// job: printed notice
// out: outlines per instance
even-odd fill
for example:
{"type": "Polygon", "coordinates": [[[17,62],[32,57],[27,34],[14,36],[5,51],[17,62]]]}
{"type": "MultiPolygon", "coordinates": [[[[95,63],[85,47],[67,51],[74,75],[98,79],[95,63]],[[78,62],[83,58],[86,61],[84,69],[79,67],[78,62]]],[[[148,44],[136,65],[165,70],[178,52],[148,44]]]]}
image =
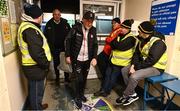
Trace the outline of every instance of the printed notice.
{"type": "Polygon", "coordinates": [[[11,38],[10,31],[10,27],[9,20],[5,18],[2,18],[2,32],[3,36],[4,44],[8,44],[11,43],[11,38]]]}
{"type": "Polygon", "coordinates": [[[176,24],[178,14],[179,4],[179,0],[156,0],[158,1],[153,1],[152,3],[150,19],[155,19],[157,23],[156,23],[155,27],[157,30],[158,31],[166,35],[173,35],[175,34],[176,24]]]}

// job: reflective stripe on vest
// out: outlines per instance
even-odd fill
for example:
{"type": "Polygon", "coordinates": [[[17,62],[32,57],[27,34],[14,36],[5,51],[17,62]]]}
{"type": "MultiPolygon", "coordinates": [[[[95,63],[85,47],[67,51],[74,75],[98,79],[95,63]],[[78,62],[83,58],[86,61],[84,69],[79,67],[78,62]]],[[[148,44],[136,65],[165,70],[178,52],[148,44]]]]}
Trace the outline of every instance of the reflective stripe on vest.
{"type": "MultiPolygon", "coordinates": [[[[147,42],[141,50],[140,46],[139,44],[139,49],[140,49],[142,56],[143,54],[143,58],[144,60],[148,57],[149,51],[149,50],[152,46],[155,41],[160,40],[160,38],[154,37],[152,37],[148,43],[147,42]]],[[[166,67],[167,63],[167,51],[165,51],[163,55],[161,57],[156,64],[155,64],[152,66],[159,69],[163,69],[163,71],[166,67]]]]}
{"type": "Polygon", "coordinates": [[[27,44],[23,39],[23,37],[22,32],[27,29],[30,28],[32,28],[36,30],[38,34],[39,33],[43,39],[43,44],[42,48],[44,49],[46,57],[47,57],[48,61],[51,61],[51,55],[50,50],[45,37],[41,30],[36,26],[34,24],[27,22],[22,22],[18,30],[18,36],[17,40],[18,38],[18,43],[20,50],[22,54],[22,65],[27,66],[35,65],[37,64],[32,58],[29,53],[27,44]]]}
{"type": "MultiPolygon", "coordinates": [[[[125,51],[113,50],[112,51],[112,56],[111,61],[114,65],[121,66],[126,66],[130,64],[131,60],[133,55],[138,42],[138,40],[131,32],[125,36],[121,41],[122,41],[129,37],[134,37],[136,40],[135,46],[130,49],[125,51]]],[[[118,36],[117,41],[120,41],[120,37],[119,38],[118,36]]]]}

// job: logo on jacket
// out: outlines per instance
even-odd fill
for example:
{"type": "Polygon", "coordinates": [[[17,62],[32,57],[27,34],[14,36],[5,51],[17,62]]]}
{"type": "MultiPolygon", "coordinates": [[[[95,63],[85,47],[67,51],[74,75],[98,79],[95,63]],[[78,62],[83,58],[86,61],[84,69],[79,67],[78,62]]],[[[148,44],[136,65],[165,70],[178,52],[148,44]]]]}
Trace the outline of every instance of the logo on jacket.
{"type": "Polygon", "coordinates": [[[36,34],[39,35],[39,33],[36,29],[36,34]]]}
{"type": "Polygon", "coordinates": [[[83,36],[79,33],[76,33],[76,36],[83,36]]]}
{"type": "Polygon", "coordinates": [[[91,38],[93,38],[93,35],[91,33],[91,38]]]}

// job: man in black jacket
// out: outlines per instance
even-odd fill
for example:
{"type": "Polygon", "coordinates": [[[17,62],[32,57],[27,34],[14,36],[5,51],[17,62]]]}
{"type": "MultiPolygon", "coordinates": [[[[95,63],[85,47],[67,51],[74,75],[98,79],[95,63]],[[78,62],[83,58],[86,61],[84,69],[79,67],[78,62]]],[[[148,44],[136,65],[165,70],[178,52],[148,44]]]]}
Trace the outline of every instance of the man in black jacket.
{"type": "Polygon", "coordinates": [[[65,48],[66,60],[67,63],[72,64],[73,72],[75,74],[76,78],[75,97],[74,102],[76,107],[79,109],[82,107],[82,101],[84,102],[87,100],[85,96],[84,95],[84,91],[86,84],[87,76],[89,71],[90,65],[95,66],[97,62],[96,61],[97,51],[98,47],[97,40],[96,32],[96,28],[92,26],[94,20],[95,14],[89,11],[84,14],[84,15],[81,23],[76,23],[70,31],[67,37],[65,42],[66,46],[65,48]]]}
{"type": "MultiPolygon", "coordinates": [[[[48,43],[50,47],[51,52],[53,57],[54,67],[55,72],[56,76],[56,83],[60,84],[59,83],[59,69],[58,71],[57,67],[60,63],[60,61],[59,56],[61,52],[64,52],[64,42],[65,38],[67,35],[70,29],[70,27],[68,23],[67,24],[67,20],[61,17],[61,13],[59,9],[54,9],[53,12],[53,18],[50,19],[47,23],[45,28],[44,33],[47,39],[48,43]]],[[[64,71],[65,81],[66,82],[70,82],[69,78],[69,74],[65,72],[64,71]]]]}
{"type": "Polygon", "coordinates": [[[48,107],[47,104],[41,104],[42,102],[44,90],[44,80],[47,74],[47,73],[51,59],[51,55],[50,50],[45,37],[43,33],[42,33],[40,29],[40,25],[42,21],[42,16],[43,12],[41,10],[37,5],[33,5],[27,4],[24,7],[24,12],[26,12],[22,14],[22,18],[21,18],[23,21],[20,26],[18,30],[18,45],[21,52],[22,57],[22,68],[25,75],[28,81],[28,101],[30,110],[42,110],[48,107]]]}

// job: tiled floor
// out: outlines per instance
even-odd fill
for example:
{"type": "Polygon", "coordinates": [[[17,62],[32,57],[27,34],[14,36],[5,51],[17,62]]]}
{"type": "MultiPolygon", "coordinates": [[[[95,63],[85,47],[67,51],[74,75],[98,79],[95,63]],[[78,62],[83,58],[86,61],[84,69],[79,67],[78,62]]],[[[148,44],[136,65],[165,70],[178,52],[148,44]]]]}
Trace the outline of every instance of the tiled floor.
{"type": "MultiPolygon", "coordinates": [[[[73,80],[70,84],[66,85],[64,84],[63,79],[62,79],[59,85],[56,85],[54,81],[52,79],[51,81],[49,80],[47,81],[46,86],[44,98],[44,103],[48,103],[49,105],[48,110],[74,110],[74,107],[71,101],[72,100],[73,92],[72,85],[73,87],[73,80]]],[[[109,96],[105,98],[113,107],[114,110],[130,110],[128,111],[134,110],[138,110],[142,109],[142,97],[137,101],[128,106],[124,107],[125,106],[116,106],[115,104],[115,100],[118,96],[118,94],[116,92],[122,92],[122,87],[119,86],[121,85],[117,85],[116,89],[115,87],[116,93],[114,90],[113,90],[109,96]]],[[[92,94],[98,90],[100,86],[100,81],[97,79],[90,79],[87,81],[87,85],[85,90],[85,94],[92,94]]],[[[152,110],[152,109],[148,107],[148,110],[152,110]]]]}

